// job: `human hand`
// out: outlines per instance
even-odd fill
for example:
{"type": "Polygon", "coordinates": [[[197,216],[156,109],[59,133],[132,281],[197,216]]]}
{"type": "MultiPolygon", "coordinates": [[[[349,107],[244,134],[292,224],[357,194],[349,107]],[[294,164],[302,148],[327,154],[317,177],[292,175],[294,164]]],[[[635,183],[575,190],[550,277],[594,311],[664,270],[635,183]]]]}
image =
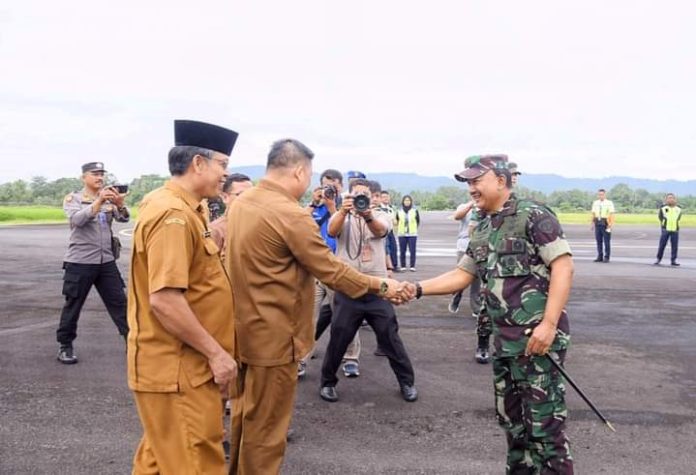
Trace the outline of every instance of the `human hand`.
{"type": "Polygon", "coordinates": [[[321,201],[323,197],[323,189],[321,188],[317,188],[313,191],[312,196],[312,203],[316,204],[317,205],[322,202],[321,201]]]}
{"type": "Polygon", "coordinates": [[[111,187],[109,188],[113,191],[113,195],[109,200],[119,208],[123,207],[125,198],[126,197],[128,193],[127,192],[123,194],[119,193],[117,189],[115,187],[111,187]]]}
{"type": "Polygon", "coordinates": [[[348,214],[353,208],[353,197],[351,196],[347,196],[343,199],[341,209],[344,213],[348,214]]]}
{"type": "Polygon", "coordinates": [[[396,295],[388,299],[395,305],[399,305],[408,303],[415,298],[416,292],[416,285],[409,282],[399,282],[397,288],[396,295]]]}
{"type": "Polygon", "coordinates": [[[526,355],[544,355],[548,352],[556,336],[556,330],[555,326],[545,324],[543,322],[536,326],[533,330],[529,329],[524,332],[527,335],[531,334],[526,347],[525,352],[526,355]]]}
{"type": "Polygon", "coordinates": [[[238,368],[236,361],[227,353],[223,349],[208,360],[208,364],[213,374],[214,381],[220,388],[221,393],[225,395],[229,392],[229,385],[237,378],[238,368]]]}

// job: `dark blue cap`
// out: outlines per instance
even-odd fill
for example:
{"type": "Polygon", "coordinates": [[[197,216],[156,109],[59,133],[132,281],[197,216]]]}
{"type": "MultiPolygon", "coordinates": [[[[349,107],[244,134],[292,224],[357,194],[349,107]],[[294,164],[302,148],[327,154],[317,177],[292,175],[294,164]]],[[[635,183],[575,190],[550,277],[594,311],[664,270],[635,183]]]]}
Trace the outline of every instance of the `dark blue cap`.
{"type": "Polygon", "coordinates": [[[351,170],[352,171],[348,171],[346,175],[348,180],[353,179],[366,179],[366,175],[363,173],[359,171],[355,171],[351,170]]]}

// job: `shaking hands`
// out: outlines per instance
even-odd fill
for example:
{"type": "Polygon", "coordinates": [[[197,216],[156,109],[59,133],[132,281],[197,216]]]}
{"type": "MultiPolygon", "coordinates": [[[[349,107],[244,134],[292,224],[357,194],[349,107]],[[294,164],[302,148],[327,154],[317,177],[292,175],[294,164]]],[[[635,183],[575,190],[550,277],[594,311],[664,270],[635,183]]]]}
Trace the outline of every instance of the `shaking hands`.
{"type": "Polygon", "coordinates": [[[386,279],[388,286],[388,290],[383,296],[384,298],[389,300],[392,304],[398,305],[405,304],[416,298],[417,292],[417,288],[416,284],[409,282],[400,282],[393,279],[386,279]]]}

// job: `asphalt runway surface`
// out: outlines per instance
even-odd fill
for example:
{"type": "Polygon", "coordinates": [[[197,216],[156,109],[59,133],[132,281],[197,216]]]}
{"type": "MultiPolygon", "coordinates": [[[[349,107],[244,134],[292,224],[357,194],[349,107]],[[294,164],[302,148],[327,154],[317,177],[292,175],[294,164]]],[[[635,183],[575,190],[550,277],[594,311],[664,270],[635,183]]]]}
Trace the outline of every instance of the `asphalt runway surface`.
{"type": "MultiPolygon", "coordinates": [[[[653,265],[659,231],[658,226],[619,226],[614,229],[612,263],[594,263],[594,240],[588,225],[565,226],[575,255],[576,271],[569,307],[573,341],[565,367],[618,430],[611,434],[575,393],[568,387],[569,429],[578,474],[695,474],[696,465],[696,229],[683,229],[680,236],[680,268],[653,265]]],[[[307,377],[299,383],[293,426],[295,434],[287,449],[283,473],[331,474],[364,473],[422,473],[503,474],[507,444],[494,416],[491,366],[474,362],[475,326],[465,299],[457,316],[447,312],[448,297],[428,297],[398,309],[402,337],[414,365],[420,397],[416,403],[404,403],[386,359],[374,356],[375,340],[371,330],[362,329],[361,377],[350,380],[340,377],[338,402],[330,405],[319,398],[319,372],[327,335],[319,343],[319,357],[310,363],[307,377]]],[[[0,227],[1,278],[0,316],[0,473],[128,474],[141,430],[126,378],[124,346],[95,291],[91,293],[82,314],[75,346],[80,362],[72,367],[57,363],[55,333],[62,302],[61,262],[68,236],[67,225],[0,227]]],[[[450,269],[455,263],[456,223],[445,219],[445,213],[425,213],[418,248],[417,272],[394,275],[401,279],[423,279],[450,269]]],[[[121,228],[125,257],[130,247],[128,225],[121,228]]],[[[127,256],[118,262],[127,277],[127,256]]]]}

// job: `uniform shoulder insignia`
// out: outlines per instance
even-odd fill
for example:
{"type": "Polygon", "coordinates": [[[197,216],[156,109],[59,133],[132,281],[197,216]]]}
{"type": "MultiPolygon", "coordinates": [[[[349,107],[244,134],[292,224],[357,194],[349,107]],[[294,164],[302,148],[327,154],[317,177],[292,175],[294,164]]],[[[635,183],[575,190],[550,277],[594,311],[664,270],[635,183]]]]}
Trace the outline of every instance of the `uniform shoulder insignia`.
{"type": "Polygon", "coordinates": [[[186,222],[182,219],[174,217],[170,218],[165,219],[164,223],[167,225],[172,224],[176,224],[184,226],[186,225],[186,222]]]}

